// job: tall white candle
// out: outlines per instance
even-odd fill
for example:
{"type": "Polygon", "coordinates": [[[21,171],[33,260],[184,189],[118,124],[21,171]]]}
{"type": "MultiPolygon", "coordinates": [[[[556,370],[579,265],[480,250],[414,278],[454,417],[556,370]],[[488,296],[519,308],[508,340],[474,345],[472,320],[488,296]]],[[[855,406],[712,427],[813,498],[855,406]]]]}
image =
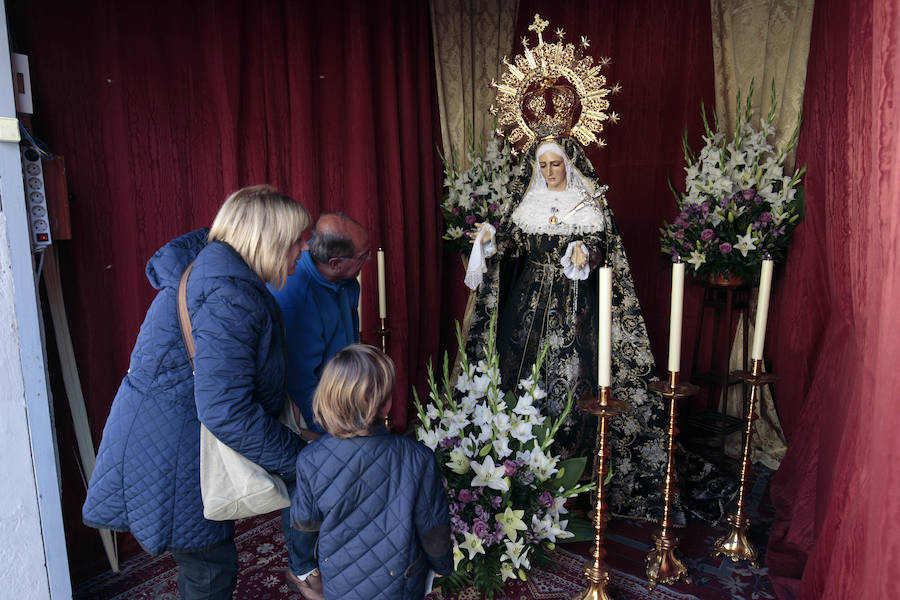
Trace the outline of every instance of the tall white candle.
{"type": "Polygon", "coordinates": [[[386,304],[386,291],[385,268],[385,261],[384,250],[379,248],[377,252],[377,267],[379,306],[379,318],[384,319],[387,317],[386,304]]]}
{"type": "Polygon", "coordinates": [[[601,267],[597,269],[599,286],[598,295],[598,315],[599,319],[598,332],[598,386],[603,387],[611,387],[611,340],[612,318],[612,269],[608,267],[601,267]]]}
{"type": "Polygon", "coordinates": [[[685,264],[681,262],[673,263],[672,272],[672,280],[670,310],[670,326],[668,360],[668,371],[673,372],[680,372],[680,357],[683,311],[683,292],[684,286],[685,264]]]}
{"type": "Polygon", "coordinates": [[[762,263],[758,298],[757,302],[751,358],[755,360],[762,360],[764,346],[766,325],[773,271],[774,261],[770,259],[764,259],[762,263]]]}

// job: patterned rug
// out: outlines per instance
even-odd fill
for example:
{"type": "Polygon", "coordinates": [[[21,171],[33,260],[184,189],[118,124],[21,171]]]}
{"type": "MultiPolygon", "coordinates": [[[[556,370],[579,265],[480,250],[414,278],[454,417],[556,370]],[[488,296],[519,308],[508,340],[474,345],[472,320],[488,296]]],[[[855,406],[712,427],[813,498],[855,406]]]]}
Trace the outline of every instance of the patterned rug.
{"type": "MultiPolygon", "coordinates": [[[[554,565],[546,569],[532,569],[529,573],[529,580],[525,582],[517,581],[508,582],[502,595],[495,600],[569,600],[576,594],[586,588],[586,582],[583,575],[586,558],[563,549],[559,549],[551,554],[554,565]]],[[[654,599],[659,600],[699,600],[696,596],[676,592],[663,586],[658,586],[652,593],[646,589],[646,580],[612,569],[608,589],[610,597],[620,600],[654,599]]],[[[473,588],[451,596],[442,596],[439,591],[426,596],[426,600],[480,600],[484,597],[473,588]]]]}
{"type": "MultiPolygon", "coordinates": [[[[715,540],[726,532],[725,526],[714,527],[692,520],[687,528],[675,531],[680,539],[678,553],[689,569],[691,580],[647,591],[644,560],[657,524],[615,519],[610,521],[606,535],[607,559],[612,569],[609,593],[615,600],[766,600],[774,598],[765,568],[755,569],[743,562],[735,563],[726,558],[709,556],[715,540]]],[[[282,573],[288,564],[278,513],[238,521],[236,534],[240,574],[234,600],[263,600],[282,599],[299,600],[302,596],[288,591],[282,573]]],[[[153,557],[143,554],[122,562],[120,574],[109,572],[75,584],[75,600],[177,600],[176,565],[169,554],[153,557]]],[[[550,568],[532,570],[529,582],[509,582],[500,600],[567,600],[584,588],[583,565],[593,548],[589,542],[578,542],[560,547],[553,555],[553,564],[550,568]]],[[[760,470],[749,488],[750,539],[761,552],[765,550],[772,513],[766,494],[771,471],[760,470]]],[[[478,593],[465,590],[458,595],[444,600],[478,600],[478,593]]],[[[442,597],[436,591],[427,600],[438,600],[442,597]]]]}
{"type": "MultiPolygon", "coordinates": [[[[301,599],[300,595],[287,590],[282,573],[288,564],[278,513],[240,521],[236,537],[240,570],[238,586],[234,596],[235,600],[301,599]]],[[[176,566],[169,553],[155,557],[143,555],[124,562],[118,574],[107,573],[81,583],[75,590],[74,598],[86,600],[177,600],[176,566]]],[[[532,570],[528,582],[515,581],[508,584],[503,596],[495,600],[567,600],[585,587],[582,572],[586,558],[559,548],[552,556],[554,563],[552,567],[532,570]]],[[[612,570],[609,591],[618,600],[697,600],[696,596],[676,592],[661,586],[651,593],[646,588],[644,579],[616,570],[612,570]]],[[[477,600],[481,595],[471,590],[465,590],[457,596],[442,597],[438,591],[429,595],[428,600],[450,599],[465,600],[477,600]]]]}

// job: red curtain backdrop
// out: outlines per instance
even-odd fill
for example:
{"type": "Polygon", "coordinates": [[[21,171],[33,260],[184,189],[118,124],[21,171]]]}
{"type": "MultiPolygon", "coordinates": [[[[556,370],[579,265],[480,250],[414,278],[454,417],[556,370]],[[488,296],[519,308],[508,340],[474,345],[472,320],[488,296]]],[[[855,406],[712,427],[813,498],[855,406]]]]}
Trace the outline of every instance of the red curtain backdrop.
{"type": "MultiPolygon", "coordinates": [[[[701,99],[709,108],[715,104],[710,4],[693,0],[668,0],[664,2],[574,1],[548,3],[535,0],[521,0],[516,31],[515,54],[522,51],[521,38],[527,35],[533,46],[537,36],[528,30],[536,12],[550,24],[543,34],[548,41],[556,41],[555,29],[563,28],[567,40],[578,44],[582,35],[589,38],[588,52],[596,58],[609,57],[613,60],[606,73],[609,82],[622,84],[622,92],[611,97],[612,109],[621,115],[620,123],[607,125],[603,135],[609,145],[603,150],[591,145],[586,151],[601,180],[610,186],[607,197],[620,229],[658,368],[664,371],[667,360],[671,278],[670,264],[659,250],[659,227],[675,216],[676,202],[667,184],[669,178],[677,188],[684,189],[684,164],[681,142],[686,127],[693,147],[699,148],[702,125],[700,114],[701,99]]],[[[688,284],[685,289],[682,360],[684,375],[689,375],[701,293],[700,287],[688,284]]]]}
{"type": "Polygon", "coordinates": [[[806,165],[807,214],[786,264],[774,283],[767,349],[772,360],[772,372],[781,377],[774,390],[790,448],[770,487],[777,517],[768,546],[767,565],[780,598],[819,599],[892,599],[897,597],[897,560],[900,556],[900,460],[898,402],[900,398],[900,320],[895,304],[900,291],[900,14],[893,0],[856,2],[816,1],[798,163],[806,165]]]}
{"type": "MultiPolygon", "coordinates": [[[[268,181],[296,198],[315,216],[326,210],[343,210],[369,228],[372,248],[386,251],[390,352],[399,369],[392,421],[400,429],[406,424],[409,387],[423,384],[425,361],[437,351],[437,328],[432,325],[440,313],[439,212],[440,170],[428,7],[425,2],[332,0],[327,2],[217,0],[141,2],[42,0],[9,4],[14,50],[30,54],[37,132],[53,151],[65,156],[71,200],[73,241],[59,244],[67,308],[94,439],[96,445],[141,323],[154,294],[143,273],[146,261],[160,245],[180,233],[209,224],[225,196],[241,186],[268,181]]],[[[86,564],[103,565],[98,535],[80,524],[83,485],[72,461],[71,432],[61,388],[56,390],[62,459],[65,468],[64,502],[70,555],[76,579],[86,564]]],[[[377,345],[375,260],[363,267],[364,338],[377,345]]]]}

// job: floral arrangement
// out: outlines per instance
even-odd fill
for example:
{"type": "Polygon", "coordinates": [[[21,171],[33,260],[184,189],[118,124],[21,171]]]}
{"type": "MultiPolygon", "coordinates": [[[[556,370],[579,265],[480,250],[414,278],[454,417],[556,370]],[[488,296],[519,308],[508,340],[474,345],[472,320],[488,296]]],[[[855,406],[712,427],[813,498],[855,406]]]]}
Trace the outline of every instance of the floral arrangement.
{"type": "MultiPolygon", "coordinates": [[[[450,509],[455,571],[442,582],[442,588],[450,593],[472,584],[490,598],[502,590],[503,582],[514,578],[527,579],[527,571],[535,561],[542,561],[558,540],[574,537],[567,527],[565,500],[593,488],[594,484],[578,485],[587,461],[584,457],[562,461],[549,450],[554,436],[572,406],[571,397],[564,413],[552,423],[533,404],[546,395],[537,383],[542,353],[529,377],[519,382],[516,394],[500,392],[499,360],[492,341],[488,343],[485,359],[476,365],[469,363],[460,340],[460,372],[455,386],[450,386],[446,354],[444,362],[442,387],[436,383],[433,371],[429,368],[430,403],[425,407],[416,396],[415,404],[421,424],[416,437],[435,452],[446,486],[450,509]]],[[[497,318],[493,316],[489,340],[494,340],[497,318]]]]}
{"type": "Polygon", "coordinates": [[[732,139],[719,129],[718,119],[714,116],[715,132],[710,129],[704,108],[702,112],[705,130],[704,145],[697,157],[691,152],[685,135],[683,145],[686,164],[686,191],[680,195],[673,189],[680,210],[674,221],[661,228],[661,249],[675,260],[680,258],[695,275],[706,277],[740,277],[750,282],[758,276],[761,262],[768,253],[776,261],[783,258],[789,245],[791,233],[804,215],[804,195],[800,183],[805,167],[790,175],[785,174],[783,164],[786,156],[795,146],[799,131],[800,119],[784,150],[776,151],[769,139],[774,136],[775,92],[773,83],[771,109],[757,130],[752,124],[753,111],[750,104],[753,93],[753,84],[743,109],[740,92],[737,97],[738,119],[732,139]]]}
{"type": "Polygon", "coordinates": [[[467,256],[471,248],[471,242],[465,234],[472,230],[475,223],[488,222],[496,227],[510,207],[510,195],[507,191],[507,186],[514,177],[521,174],[522,165],[517,163],[511,152],[511,148],[499,138],[492,138],[481,151],[477,151],[473,143],[466,154],[470,165],[466,170],[459,170],[456,165],[455,157],[443,157],[445,178],[444,183],[447,192],[442,201],[441,207],[445,224],[444,239],[449,247],[467,256]]]}

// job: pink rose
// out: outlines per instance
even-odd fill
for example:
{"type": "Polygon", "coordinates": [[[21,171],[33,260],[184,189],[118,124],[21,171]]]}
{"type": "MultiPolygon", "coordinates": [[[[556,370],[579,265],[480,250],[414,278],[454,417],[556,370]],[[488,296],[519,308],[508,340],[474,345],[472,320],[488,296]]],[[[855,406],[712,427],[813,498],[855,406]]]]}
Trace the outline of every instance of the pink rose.
{"type": "Polygon", "coordinates": [[[540,497],[540,504],[545,507],[550,507],[554,502],[552,494],[548,491],[545,490],[540,497]]]}
{"type": "Polygon", "coordinates": [[[489,527],[486,522],[480,519],[476,519],[472,526],[472,533],[480,539],[484,539],[486,535],[490,533],[489,527]]]}

